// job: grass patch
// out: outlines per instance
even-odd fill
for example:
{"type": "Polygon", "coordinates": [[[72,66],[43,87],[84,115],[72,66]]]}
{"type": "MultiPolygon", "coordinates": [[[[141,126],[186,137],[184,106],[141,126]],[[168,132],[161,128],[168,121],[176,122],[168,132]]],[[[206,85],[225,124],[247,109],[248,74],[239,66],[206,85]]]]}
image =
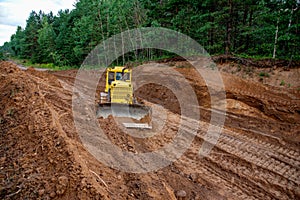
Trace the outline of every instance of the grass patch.
{"type": "Polygon", "coordinates": [[[33,63],[29,60],[25,59],[12,58],[11,60],[20,65],[22,65],[26,67],[31,67],[38,68],[47,69],[55,71],[64,70],[75,69],[79,67],[75,66],[57,66],[52,63],[41,63],[43,64],[37,63],[33,63]]]}
{"type": "Polygon", "coordinates": [[[280,86],[284,86],[285,85],[285,81],[283,79],[280,83],[280,86]]]}
{"type": "Polygon", "coordinates": [[[266,72],[260,72],[259,75],[261,77],[270,77],[270,75],[266,72]]]}

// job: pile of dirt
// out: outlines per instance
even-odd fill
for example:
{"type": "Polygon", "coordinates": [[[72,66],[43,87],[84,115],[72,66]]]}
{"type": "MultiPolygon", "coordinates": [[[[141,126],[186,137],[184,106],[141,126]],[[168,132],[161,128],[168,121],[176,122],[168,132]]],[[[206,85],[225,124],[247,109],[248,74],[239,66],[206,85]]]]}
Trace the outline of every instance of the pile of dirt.
{"type": "MultiPolygon", "coordinates": [[[[1,157],[0,168],[1,169],[0,176],[1,180],[0,185],[0,199],[47,199],[55,197],[61,199],[73,199],[85,197],[92,197],[99,198],[103,196],[83,180],[85,177],[81,166],[76,160],[74,152],[69,149],[71,144],[67,141],[77,137],[75,132],[67,134],[64,130],[68,124],[64,124],[59,120],[66,114],[70,118],[70,113],[64,113],[60,106],[66,106],[61,103],[64,99],[54,102],[53,98],[57,93],[64,94],[59,82],[55,77],[30,69],[25,72],[20,70],[16,65],[6,62],[0,62],[0,108],[0,131],[2,144],[0,150],[1,157]]],[[[59,99],[62,96],[55,96],[59,99]]],[[[66,108],[70,108],[70,103],[66,108]]]]}
{"type": "MultiPolygon", "coordinates": [[[[227,109],[226,113],[238,114],[240,118],[247,119],[251,121],[255,120],[258,125],[255,125],[258,131],[265,124],[260,122],[260,121],[264,119],[280,125],[282,127],[276,127],[277,131],[273,130],[277,136],[289,141],[299,143],[300,139],[298,128],[299,128],[300,113],[300,91],[294,88],[292,89],[283,89],[283,88],[261,83],[250,79],[245,79],[232,73],[227,73],[220,71],[223,81],[226,94],[227,109]]],[[[182,74],[192,87],[197,96],[198,104],[201,114],[199,120],[209,122],[211,117],[211,98],[206,84],[200,74],[185,61],[180,61],[175,64],[173,60],[165,63],[175,70],[182,74]]],[[[135,92],[137,96],[153,103],[161,105],[174,113],[181,114],[181,108],[177,99],[173,92],[165,86],[153,83],[144,85],[135,92]]],[[[240,126],[233,121],[229,119],[230,117],[226,117],[226,126],[240,126]]],[[[170,77],[169,78],[174,80],[174,82],[179,81],[179,77],[170,77]]],[[[162,67],[156,71],[164,72],[162,67]]],[[[293,82],[296,84],[298,80],[293,82]]],[[[293,70],[299,70],[297,68],[293,70]]]]}

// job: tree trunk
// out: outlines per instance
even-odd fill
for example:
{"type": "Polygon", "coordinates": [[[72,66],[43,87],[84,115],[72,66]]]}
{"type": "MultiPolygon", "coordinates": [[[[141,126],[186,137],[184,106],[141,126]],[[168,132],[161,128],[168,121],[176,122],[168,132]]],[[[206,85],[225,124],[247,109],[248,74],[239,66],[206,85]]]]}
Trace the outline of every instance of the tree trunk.
{"type": "MultiPolygon", "coordinates": [[[[100,20],[100,24],[102,39],[103,42],[105,38],[105,37],[103,25],[103,22],[101,14],[101,6],[98,11],[98,16],[100,20]]],[[[108,61],[106,55],[105,56],[104,60],[105,58],[105,65],[107,65],[108,61]]],[[[106,46],[104,42],[104,50],[106,50],[106,46]]]]}
{"type": "MultiPolygon", "coordinates": [[[[247,20],[249,12],[249,5],[246,4],[244,8],[243,23],[242,21],[243,26],[243,30],[241,31],[245,31],[244,30],[247,26],[247,20]]],[[[245,51],[247,51],[248,47],[248,35],[250,34],[246,34],[245,38],[244,36],[241,37],[241,41],[238,42],[240,43],[238,45],[239,47],[244,45],[242,44],[246,44],[245,45],[242,50],[245,51]],[[241,43],[239,42],[243,42],[241,43]]]]}
{"type": "Polygon", "coordinates": [[[225,53],[226,55],[230,55],[231,53],[231,41],[232,25],[232,21],[233,5],[233,0],[228,0],[229,12],[229,16],[227,20],[226,35],[227,36],[226,39],[225,53]]]}
{"type": "MultiPolygon", "coordinates": [[[[252,27],[253,14],[254,10],[253,8],[250,8],[249,23],[249,27],[252,27]]],[[[246,36],[246,50],[247,52],[250,47],[249,43],[250,45],[250,36],[248,33],[246,36]]]]}
{"type": "Polygon", "coordinates": [[[276,57],[276,50],[278,38],[279,24],[279,18],[278,16],[277,23],[275,34],[274,44],[273,55],[273,59],[277,58],[276,57]]]}
{"type": "Polygon", "coordinates": [[[123,32],[121,28],[121,32],[122,46],[122,58],[123,64],[122,65],[126,64],[125,63],[125,54],[124,50],[125,46],[124,48],[125,42],[123,36],[123,32]]]}
{"type": "MultiPolygon", "coordinates": [[[[209,29],[208,38],[209,36],[208,41],[208,45],[209,47],[213,47],[214,45],[214,33],[215,29],[214,26],[215,20],[213,15],[210,15],[209,20],[213,26],[209,29]]],[[[211,7],[210,9],[210,13],[214,13],[215,12],[214,7],[211,7]]]]}

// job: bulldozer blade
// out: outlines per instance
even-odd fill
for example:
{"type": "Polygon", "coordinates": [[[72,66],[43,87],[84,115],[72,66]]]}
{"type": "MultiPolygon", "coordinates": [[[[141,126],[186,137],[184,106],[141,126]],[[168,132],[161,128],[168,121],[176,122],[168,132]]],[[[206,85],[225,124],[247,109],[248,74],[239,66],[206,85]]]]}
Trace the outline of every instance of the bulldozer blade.
{"type": "Polygon", "coordinates": [[[96,115],[97,115],[97,118],[101,117],[106,118],[110,115],[114,116],[112,117],[127,118],[134,119],[139,121],[141,120],[145,121],[145,120],[149,122],[149,118],[150,120],[152,112],[150,107],[139,104],[125,104],[109,103],[105,103],[103,104],[99,104],[96,115]]]}
{"type": "Polygon", "coordinates": [[[126,123],[124,122],[123,124],[126,128],[131,129],[152,129],[152,126],[146,123],[126,123]]]}

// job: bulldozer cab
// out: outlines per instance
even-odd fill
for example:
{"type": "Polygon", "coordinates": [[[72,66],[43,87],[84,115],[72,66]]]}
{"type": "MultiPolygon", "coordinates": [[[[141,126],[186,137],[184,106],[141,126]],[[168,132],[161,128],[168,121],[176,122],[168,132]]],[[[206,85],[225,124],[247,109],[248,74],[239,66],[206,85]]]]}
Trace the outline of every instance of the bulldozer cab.
{"type": "Polygon", "coordinates": [[[113,68],[108,68],[106,72],[106,83],[105,92],[109,92],[112,86],[112,84],[114,81],[116,85],[117,84],[116,82],[120,81],[124,81],[130,83],[131,83],[131,70],[120,66],[117,66],[113,68]]]}

